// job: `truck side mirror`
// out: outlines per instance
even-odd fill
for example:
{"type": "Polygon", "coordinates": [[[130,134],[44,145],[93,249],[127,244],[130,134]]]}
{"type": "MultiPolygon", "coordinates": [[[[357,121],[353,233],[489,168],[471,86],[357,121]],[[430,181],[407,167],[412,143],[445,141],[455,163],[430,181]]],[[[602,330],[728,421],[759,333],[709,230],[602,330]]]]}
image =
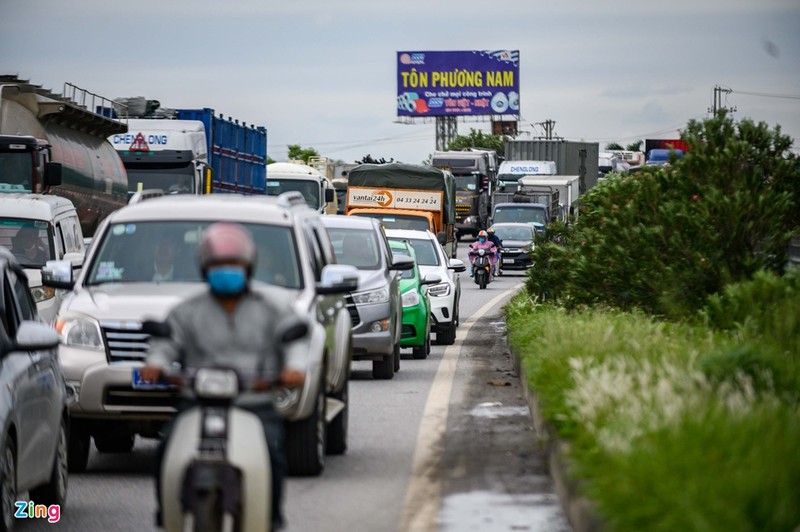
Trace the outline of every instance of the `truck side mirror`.
{"type": "Polygon", "coordinates": [[[61,185],[62,181],[62,174],[63,168],[61,163],[53,162],[48,162],[45,167],[44,179],[44,183],[45,187],[56,186],[61,185]]]}
{"type": "Polygon", "coordinates": [[[437,241],[444,247],[447,243],[447,237],[446,233],[442,231],[442,232],[437,233],[437,241]]]}
{"type": "Polygon", "coordinates": [[[326,188],[325,191],[325,202],[327,203],[331,203],[335,200],[334,199],[335,190],[331,188],[326,188]]]}

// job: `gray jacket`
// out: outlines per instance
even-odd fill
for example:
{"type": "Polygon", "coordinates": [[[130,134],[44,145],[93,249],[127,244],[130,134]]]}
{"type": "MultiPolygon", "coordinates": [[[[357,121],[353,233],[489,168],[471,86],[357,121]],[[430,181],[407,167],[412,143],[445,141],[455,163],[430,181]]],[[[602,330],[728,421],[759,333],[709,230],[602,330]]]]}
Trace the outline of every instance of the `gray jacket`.
{"type": "MultiPolygon", "coordinates": [[[[229,314],[208,290],[180,303],[171,310],[166,319],[171,329],[171,336],[167,338],[151,337],[147,364],[166,368],[177,362],[184,367],[196,368],[217,365],[233,366],[247,376],[260,375],[276,383],[284,366],[283,352],[280,348],[278,336],[283,329],[292,323],[303,321],[288,304],[278,304],[269,300],[259,293],[249,290],[239,301],[233,313],[229,314]]],[[[255,406],[272,402],[272,392],[243,392],[235,403],[244,406],[255,406]]]]}

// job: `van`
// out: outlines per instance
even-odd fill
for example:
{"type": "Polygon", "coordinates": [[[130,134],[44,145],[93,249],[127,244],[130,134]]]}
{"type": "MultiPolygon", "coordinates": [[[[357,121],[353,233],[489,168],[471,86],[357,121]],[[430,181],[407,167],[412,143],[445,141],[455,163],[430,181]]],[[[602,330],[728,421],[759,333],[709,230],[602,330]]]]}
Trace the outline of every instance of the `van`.
{"type": "Polygon", "coordinates": [[[59,196],[49,195],[12,193],[0,195],[0,246],[5,246],[11,251],[24,270],[40,316],[47,323],[52,323],[63,298],[68,291],[42,286],[41,268],[50,260],[63,260],[71,262],[74,270],[79,270],[83,267],[84,251],[84,238],[76,208],[70,200],[59,196]]]}

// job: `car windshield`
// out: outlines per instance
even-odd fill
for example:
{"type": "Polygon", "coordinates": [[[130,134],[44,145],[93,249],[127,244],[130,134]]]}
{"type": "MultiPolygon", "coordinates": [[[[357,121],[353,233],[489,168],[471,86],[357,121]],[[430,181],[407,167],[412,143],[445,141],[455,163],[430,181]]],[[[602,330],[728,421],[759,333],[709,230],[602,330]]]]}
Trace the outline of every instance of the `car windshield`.
{"type": "Polygon", "coordinates": [[[494,212],[493,223],[530,223],[543,225],[547,223],[544,209],[534,208],[511,207],[498,207],[494,212]]]}
{"type": "MultiPolygon", "coordinates": [[[[407,239],[407,240],[414,250],[416,261],[418,265],[425,266],[436,266],[440,265],[439,257],[434,246],[439,245],[438,243],[428,239],[407,239]]],[[[398,238],[393,238],[393,240],[402,240],[398,238]]]]}
{"type": "MultiPolygon", "coordinates": [[[[93,242],[99,249],[91,264],[87,284],[92,285],[113,282],[198,282],[203,280],[196,262],[196,248],[203,232],[212,221],[177,221],[123,223],[111,224],[99,242],[93,242]]],[[[250,232],[257,247],[258,258],[253,276],[255,280],[292,289],[299,289],[303,287],[294,235],[289,227],[263,224],[243,223],[244,227],[250,232]]]]}
{"type": "Polygon", "coordinates": [[[0,245],[10,249],[21,266],[28,268],[41,268],[49,260],[54,259],[54,243],[48,221],[0,217],[0,245]]]}
{"type": "Polygon", "coordinates": [[[375,270],[379,269],[381,265],[377,234],[372,229],[340,228],[329,228],[328,232],[338,263],[354,266],[360,269],[375,270]]]}
{"type": "Polygon", "coordinates": [[[502,240],[509,240],[526,241],[534,239],[534,228],[531,226],[500,226],[495,228],[495,234],[502,240]]]}
{"type": "Polygon", "coordinates": [[[357,213],[356,216],[375,218],[379,220],[383,226],[387,229],[414,230],[423,231],[430,229],[428,218],[418,216],[376,213],[357,213]]]}

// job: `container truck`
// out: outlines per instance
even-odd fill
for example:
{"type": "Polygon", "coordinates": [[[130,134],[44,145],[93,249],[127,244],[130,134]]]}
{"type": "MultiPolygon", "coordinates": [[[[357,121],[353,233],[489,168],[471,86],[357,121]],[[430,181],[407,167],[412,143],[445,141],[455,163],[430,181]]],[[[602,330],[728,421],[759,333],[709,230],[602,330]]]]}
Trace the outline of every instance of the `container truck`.
{"type": "Polygon", "coordinates": [[[126,124],[93,111],[95,104],[102,106],[111,101],[66,82],[62,96],[15,76],[0,75],[0,192],[52,194],[66,198],[72,202],[77,211],[83,234],[91,237],[99,223],[109,214],[127,203],[127,179],[125,169],[117,153],[107,139],[110,134],[122,134],[128,129],[126,124]]]}
{"type": "Polygon", "coordinates": [[[597,183],[599,168],[599,143],[559,140],[533,139],[535,140],[508,140],[505,149],[505,157],[506,161],[523,160],[535,160],[554,161],[559,175],[579,175],[579,183],[580,193],[583,194],[597,183]]]}
{"type": "Polygon", "coordinates": [[[429,230],[435,234],[450,258],[456,256],[455,221],[456,186],[454,176],[449,172],[435,167],[402,163],[368,164],[356,166],[348,174],[346,215],[368,216],[380,219],[386,228],[398,229],[429,230]]]}
{"type": "Polygon", "coordinates": [[[155,105],[150,105],[146,115],[129,115],[127,132],[110,135],[109,140],[121,157],[128,174],[127,192],[129,196],[147,189],[160,189],[169,194],[204,194],[221,192],[251,194],[266,194],[266,128],[227,118],[210,108],[165,110],[157,119],[153,114],[155,105]]]}
{"type": "Polygon", "coordinates": [[[434,152],[431,163],[435,167],[451,172],[455,178],[456,188],[456,235],[458,239],[466,235],[476,237],[479,231],[487,228],[493,204],[493,196],[496,185],[497,168],[496,161],[496,152],[487,150],[466,149],[458,151],[438,151],[434,152]]]}

